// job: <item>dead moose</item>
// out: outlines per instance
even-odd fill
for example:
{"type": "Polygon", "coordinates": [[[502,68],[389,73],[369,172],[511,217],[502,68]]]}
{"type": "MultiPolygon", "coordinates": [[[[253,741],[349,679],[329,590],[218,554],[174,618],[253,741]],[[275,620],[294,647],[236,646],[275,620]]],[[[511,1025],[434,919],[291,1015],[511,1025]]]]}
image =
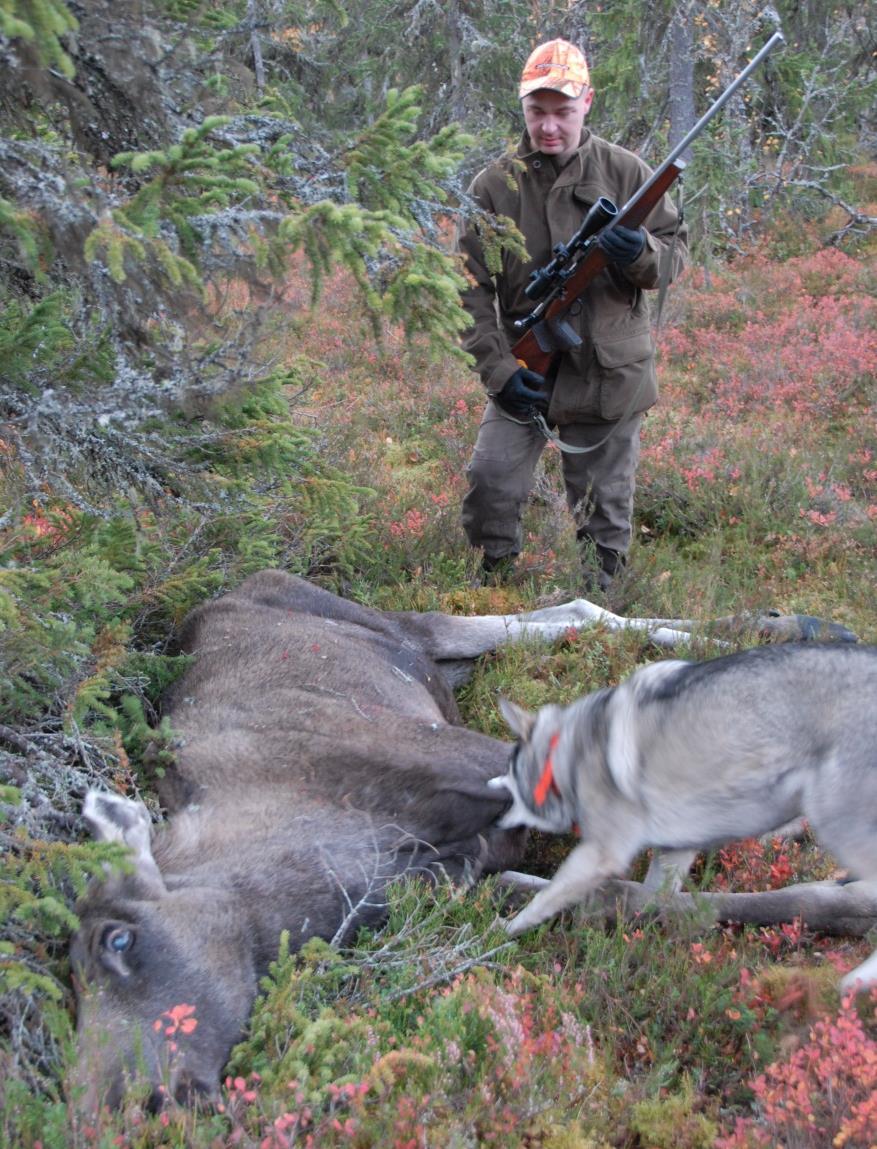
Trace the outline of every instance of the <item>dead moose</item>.
{"type": "MultiPolygon", "coordinates": [[[[160,782],[159,798],[170,816],[154,833],[142,803],[92,790],[83,813],[96,837],[130,846],[133,872],[113,872],[89,889],[78,907],[81,924],[71,947],[77,990],[81,1107],[119,1104],[130,1077],[144,1076],[153,1089],[152,1103],[215,1097],[226,1056],[245,1028],[260,977],[277,954],[280,933],[288,930],[292,948],[314,935],[341,942],[359,925],[384,918],[386,883],[404,871],[465,882],[518,864],[524,844],[522,832],[497,828],[509,796],[486,782],[505,770],[510,746],[461,726],[452,691],[475,657],[523,635],[557,637],[574,625],[639,626],[664,646],[686,637],[690,622],[621,619],[583,600],[518,616],[455,617],[436,613],[383,613],[362,607],[280,571],[263,571],[233,592],[194,611],[184,625],[180,646],[197,657],[166,699],[165,711],[175,735],[175,764],[160,782]],[[169,1063],[160,1018],[182,1002],[195,1007],[196,1026],[169,1063]]],[[[799,913],[859,934],[875,923],[875,905],[852,900],[839,885],[781,890],[787,901],[764,902],[770,895],[714,895],[716,916],[741,920],[788,920],[799,913]]],[[[850,637],[846,631],[799,616],[754,620],[767,637],[850,637]]],[[[650,887],[616,881],[609,892],[612,905],[620,893],[633,907],[645,904],[650,887]]]]}

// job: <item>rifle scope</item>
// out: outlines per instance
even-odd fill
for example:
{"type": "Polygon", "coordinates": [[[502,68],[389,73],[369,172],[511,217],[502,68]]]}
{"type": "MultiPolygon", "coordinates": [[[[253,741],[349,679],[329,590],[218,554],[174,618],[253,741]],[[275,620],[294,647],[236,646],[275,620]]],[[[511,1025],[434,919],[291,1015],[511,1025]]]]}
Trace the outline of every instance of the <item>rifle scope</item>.
{"type": "Polygon", "coordinates": [[[587,241],[617,216],[619,210],[614,203],[602,195],[589,209],[581,226],[567,244],[557,244],[552,250],[555,258],[543,268],[537,269],[530,273],[530,279],[524,290],[527,297],[533,300],[540,299],[556,286],[560,285],[572,273],[573,267],[568,267],[572,257],[578,249],[583,247],[587,241]]]}

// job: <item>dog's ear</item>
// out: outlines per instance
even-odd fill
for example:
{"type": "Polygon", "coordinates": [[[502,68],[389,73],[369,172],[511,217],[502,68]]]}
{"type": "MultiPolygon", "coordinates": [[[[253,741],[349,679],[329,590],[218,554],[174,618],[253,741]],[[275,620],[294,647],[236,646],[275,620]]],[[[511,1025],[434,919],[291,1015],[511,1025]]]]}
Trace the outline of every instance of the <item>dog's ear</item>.
{"type": "Polygon", "coordinates": [[[527,741],[531,734],[537,718],[537,713],[525,709],[504,697],[500,697],[499,702],[500,711],[510,729],[523,741],[527,741]]]}

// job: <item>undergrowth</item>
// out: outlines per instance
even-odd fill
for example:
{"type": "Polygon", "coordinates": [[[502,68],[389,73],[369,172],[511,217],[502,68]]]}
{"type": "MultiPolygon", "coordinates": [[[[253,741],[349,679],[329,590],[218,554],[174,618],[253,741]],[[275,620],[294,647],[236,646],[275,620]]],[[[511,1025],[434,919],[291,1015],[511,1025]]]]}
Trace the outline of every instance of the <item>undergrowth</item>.
{"type": "MultiPolygon", "coordinates": [[[[114,853],[82,841],[81,799],[95,780],[154,804],[154,782],[172,733],[162,724],[158,698],[186,666],[173,647],[180,622],[193,606],[265,566],[281,566],[378,608],[492,613],[560,602],[579,593],[579,567],[553,450],[547,450],[526,515],[524,553],[509,585],[472,587],[477,565],[457,525],[465,468],[483,403],[480,385],[452,359],[438,362],[388,328],[378,349],[368,349],[348,321],[346,286],[340,278],[327,285],[328,303],[300,337],[309,378],[283,371],[226,405],[151,427],[132,447],[142,451],[160,435],[167,464],[163,486],[146,497],[129,485],[95,492],[84,506],[55,489],[33,501],[12,439],[2,439],[0,566],[0,752],[3,939],[0,943],[2,1142],[11,1146],[391,1146],[539,1145],[549,1149],[870,1146],[876,1137],[873,1002],[838,1003],[834,978],[854,965],[864,943],[819,938],[799,922],[768,930],[705,929],[698,921],[609,927],[572,917],[511,944],[494,927],[504,895],[489,882],[463,897],[409,883],[398,888],[388,926],[339,953],[320,943],[277,956],[245,1040],[232,1054],[220,1112],[147,1114],[136,1099],[92,1128],[73,1121],[62,1087],[69,1070],[72,1004],[64,948],[77,891],[114,853]]],[[[662,402],[646,419],[633,545],[627,569],[602,602],[618,613],[699,619],[774,608],[829,617],[876,641],[872,562],[877,551],[877,412],[874,401],[875,323],[873,263],[828,249],[800,253],[783,263],[759,251],[707,279],[695,269],[675,293],[662,336],[662,402]]],[[[545,647],[526,643],[486,657],[459,699],[467,724],[505,738],[496,703],[500,692],[531,708],[613,683],[659,655],[639,638],[596,628],[545,647]]],[[[833,863],[807,840],[731,846],[700,860],[694,879],[706,887],[757,888],[832,875],[833,863]]],[[[570,843],[534,837],[527,867],[550,875],[570,843]]]]}

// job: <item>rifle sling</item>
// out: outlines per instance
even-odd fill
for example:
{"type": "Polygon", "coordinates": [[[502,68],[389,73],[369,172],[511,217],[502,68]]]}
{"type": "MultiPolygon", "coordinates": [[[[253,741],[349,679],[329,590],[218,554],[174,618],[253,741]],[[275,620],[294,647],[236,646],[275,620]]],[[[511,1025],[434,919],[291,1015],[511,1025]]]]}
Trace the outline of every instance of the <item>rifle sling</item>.
{"type": "Polygon", "coordinates": [[[676,205],[677,215],[676,224],[669,247],[662,261],[660,278],[656,308],[654,339],[656,347],[661,326],[664,306],[672,275],[673,265],[678,234],[684,219],[683,186],[683,179],[681,174],[676,185],[677,201],[676,205]]]}

